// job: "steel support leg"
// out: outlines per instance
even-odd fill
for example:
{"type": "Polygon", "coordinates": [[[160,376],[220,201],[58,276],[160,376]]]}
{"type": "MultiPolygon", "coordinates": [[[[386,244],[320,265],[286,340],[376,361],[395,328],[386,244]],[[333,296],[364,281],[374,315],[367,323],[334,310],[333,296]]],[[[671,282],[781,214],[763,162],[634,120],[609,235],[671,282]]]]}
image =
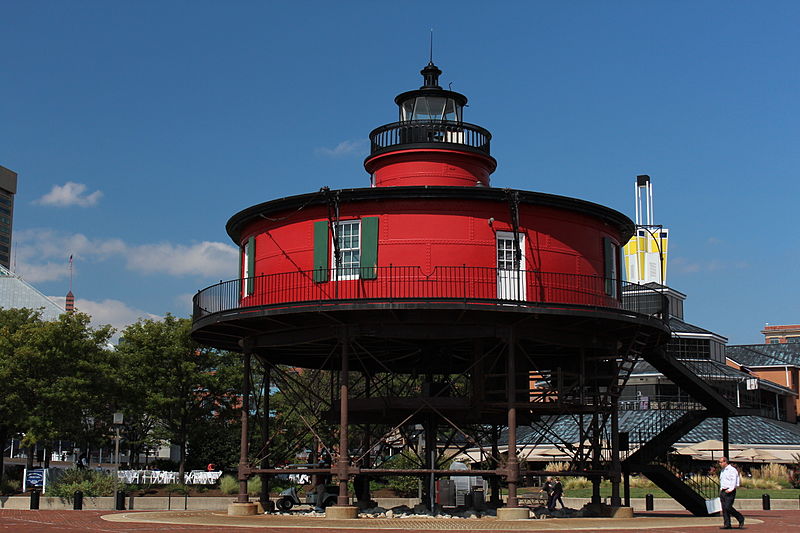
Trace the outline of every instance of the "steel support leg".
{"type": "Polygon", "coordinates": [[[499,440],[500,428],[494,424],[492,427],[491,442],[491,465],[497,474],[491,477],[489,481],[490,485],[490,502],[492,507],[496,508],[500,506],[500,481],[498,476],[500,473],[500,463],[499,459],[500,455],[499,448],[499,440]]]}
{"type": "Polygon", "coordinates": [[[349,504],[348,491],[347,487],[349,476],[349,444],[348,440],[349,380],[349,339],[346,335],[342,340],[340,385],[340,405],[339,458],[337,464],[337,475],[339,482],[339,492],[336,505],[345,506],[349,504]]]}
{"type": "Polygon", "coordinates": [[[251,349],[245,348],[243,356],[243,381],[242,392],[241,425],[240,456],[238,467],[239,493],[237,497],[237,503],[249,503],[247,484],[249,476],[249,466],[248,462],[249,446],[248,438],[249,432],[249,413],[250,381],[251,349]]]}
{"type": "Polygon", "coordinates": [[[519,478],[519,464],[517,456],[517,434],[516,407],[515,408],[516,397],[515,339],[513,333],[510,333],[508,343],[507,385],[508,405],[508,451],[507,472],[506,476],[508,485],[508,494],[507,507],[518,507],[517,490],[519,478]]]}
{"type": "MultiPolygon", "coordinates": [[[[437,423],[434,415],[429,415],[424,425],[425,437],[425,469],[436,469],[436,458],[437,448],[436,444],[437,436],[437,423]]],[[[425,503],[429,510],[434,511],[436,499],[435,488],[435,475],[431,473],[425,481],[426,489],[424,492],[427,498],[425,503]]]]}
{"type": "Polygon", "coordinates": [[[611,395],[611,466],[610,470],[611,486],[611,507],[619,507],[621,504],[620,492],[621,472],[621,468],[619,444],[619,414],[618,410],[619,404],[619,398],[615,395],[611,395]]]}
{"type": "Polygon", "coordinates": [[[730,461],[729,436],[729,416],[722,416],[722,431],[723,451],[723,455],[730,461]]]}
{"type": "MultiPolygon", "coordinates": [[[[269,365],[263,365],[263,371],[264,373],[262,381],[263,406],[262,413],[263,417],[262,428],[262,435],[261,452],[263,458],[260,463],[261,468],[269,468],[267,457],[269,456],[269,440],[270,422],[269,418],[270,406],[270,396],[271,370],[269,365]]],[[[261,484],[260,501],[264,510],[270,512],[269,488],[270,476],[267,474],[260,474],[261,484]]]]}
{"type": "MultiPolygon", "coordinates": [[[[592,417],[591,429],[592,465],[592,471],[597,472],[600,467],[600,456],[601,452],[600,441],[600,434],[599,413],[595,411],[592,417]]],[[[591,503],[598,504],[602,502],[600,491],[601,479],[594,475],[591,480],[592,482],[592,492],[591,503]]],[[[595,405],[598,409],[600,395],[595,391],[595,405]]]]}

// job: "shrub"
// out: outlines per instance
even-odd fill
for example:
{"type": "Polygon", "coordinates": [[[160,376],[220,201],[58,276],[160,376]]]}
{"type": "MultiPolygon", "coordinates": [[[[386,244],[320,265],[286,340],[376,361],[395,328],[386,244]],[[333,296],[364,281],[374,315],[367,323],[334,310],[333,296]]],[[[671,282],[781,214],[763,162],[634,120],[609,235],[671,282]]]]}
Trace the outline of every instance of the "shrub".
{"type": "MultiPolygon", "coordinates": [[[[398,476],[392,475],[387,477],[387,488],[394,490],[397,495],[401,497],[412,497],[418,494],[420,479],[418,476],[398,476]]],[[[408,468],[419,468],[418,462],[414,456],[408,451],[395,455],[386,460],[381,466],[388,468],[395,468],[399,469],[408,468]]]]}
{"type": "Polygon", "coordinates": [[[84,497],[89,497],[110,496],[122,486],[115,474],[108,474],[91,470],[68,469],[64,471],[61,477],[47,488],[48,495],[62,498],[71,501],[75,492],[79,490],[83,493],[84,497]]]}
{"type": "Polygon", "coordinates": [[[562,472],[569,471],[570,467],[569,462],[550,462],[545,465],[544,470],[551,472],[562,472]]]}
{"type": "MultiPolygon", "coordinates": [[[[262,485],[261,481],[260,476],[253,476],[248,480],[247,487],[248,494],[252,496],[259,495],[261,490],[262,485]]],[[[238,493],[238,487],[237,490],[238,493]]]]}
{"type": "Polygon", "coordinates": [[[21,487],[21,481],[4,477],[0,482],[0,494],[5,495],[15,494],[20,491],[21,487]]]}
{"type": "Polygon", "coordinates": [[[577,489],[589,488],[592,486],[591,482],[588,478],[584,477],[570,477],[562,481],[562,485],[565,491],[577,489]]]}
{"type": "Polygon", "coordinates": [[[779,483],[771,479],[761,478],[756,477],[754,473],[753,478],[741,477],[741,485],[743,488],[764,489],[781,489],[782,487],[779,483]]]}
{"type": "MultiPolygon", "coordinates": [[[[239,482],[237,478],[229,473],[220,478],[219,483],[219,487],[222,493],[232,495],[239,493],[239,482]]],[[[262,487],[260,476],[256,475],[251,477],[248,481],[247,488],[248,486],[248,494],[252,496],[259,495],[262,487]]]]}
{"type": "Polygon", "coordinates": [[[643,476],[630,476],[629,481],[630,483],[630,487],[639,488],[655,488],[655,484],[650,480],[646,477],[642,475],[643,476]]]}
{"type": "MultiPolygon", "coordinates": [[[[790,478],[790,473],[788,468],[781,464],[775,463],[771,463],[759,468],[753,469],[751,473],[752,475],[752,479],[768,480],[777,483],[786,483],[790,478]]],[[[765,487],[754,487],[757,488],[767,488],[765,487]]]]}
{"type": "Polygon", "coordinates": [[[181,495],[185,495],[189,493],[192,489],[188,485],[177,483],[173,483],[165,486],[164,488],[166,492],[171,493],[176,493],[181,495]]]}
{"type": "Polygon", "coordinates": [[[219,487],[222,493],[231,495],[234,494],[238,494],[239,488],[238,480],[233,475],[227,474],[221,477],[219,481],[219,487]]]}

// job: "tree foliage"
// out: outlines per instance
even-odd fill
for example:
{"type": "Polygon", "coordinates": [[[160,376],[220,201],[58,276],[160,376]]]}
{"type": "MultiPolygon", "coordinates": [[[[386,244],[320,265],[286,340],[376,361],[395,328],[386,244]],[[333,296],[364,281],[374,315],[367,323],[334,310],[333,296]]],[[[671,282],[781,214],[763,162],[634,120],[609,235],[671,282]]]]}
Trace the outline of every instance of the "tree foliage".
{"type": "Polygon", "coordinates": [[[106,378],[113,363],[113,356],[107,347],[112,331],[110,327],[90,328],[90,316],[80,313],[63,314],[56,321],[43,321],[38,312],[27,309],[0,310],[0,387],[3,391],[0,401],[1,429],[7,434],[24,433],[23,445],[43,444],[66,435],[78,440],[97,438],[96,428],[86,423],[96,418],[104,418],[109,409],[108,394],[110,385],[106,378]]]}
{"type": "Polygon", "coordinates": [[[123,412],[124,424],[121,428],[122,448],[127,447],[135,463],[141,453],[169,441],[180,448],[180,473],[184,473],[188,447],[193,453],[190,467],[203,468],[210,462],[234,466],[238,452],[239,412],[242,369],[240,355],[201,347],[189,338],[191,320],[168,315],[162,320],[142,320],[125,329],[120,344],[114,349],[109,343],[113,330],[108,326],[91,328],[89,315],[81,313],[67,313],[52,321],[43,321],[39,312],[28,309],[0,309],[0,442],[19,434],[24,446],[36,444],[47,447],[53,440],[72,440],[81,447],[110,446],[114,437],[113,412],[123,412]]]}
{"type": "Polygon", "coordinates": [[[221,413],[227,413],[237,401],[235,379],[236,372],[230,369],[231,355],[198,345],[189,335],[191,320],[184,318],[178,318],[168,314],[163,320],[141,320],[125,329],[118,349],[120,364],[120,383],[128,392],[127,401],[123,402],[123,410],[140,424],[153,424],[148,433],[143,426],[139,432],[149,434],[152,438],[168,440],[179,447],[179,475],[182,479],[186,466],[187,445],[193,425],[200,424],[221,413]]]}

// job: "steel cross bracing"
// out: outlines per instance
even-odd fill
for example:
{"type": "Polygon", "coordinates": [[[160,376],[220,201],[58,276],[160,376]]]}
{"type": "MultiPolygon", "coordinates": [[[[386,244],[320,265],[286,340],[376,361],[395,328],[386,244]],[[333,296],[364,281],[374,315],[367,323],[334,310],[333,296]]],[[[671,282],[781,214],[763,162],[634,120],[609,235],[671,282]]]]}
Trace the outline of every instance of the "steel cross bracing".
{"type": "MultiPolygon", "coordinates": [[[[421,385],[420,377],[411,375],[377,374],[370,375],[366,371],[352,383],[352,396],[354,400],[365,396],[367,387],[359,384],[370,383],[369,392],[379,397],[387,407],[391,405],[391,398],[414,397],[410,392],[421,385]]],[[[361,463],[374,450],[385,444],[394,431],[405,432],[403,425],[426,407],[453,429],[444,432],[446,437],[445,445],[452,443],[459,434],[464,441],[457,451],[475,446],[484,440],[485,427],[463,429],[434,406],[424,402],[417,410],[406,416],[400,424],[385,431],[374,439],[369,439],[370,445],[356,459],[355,464],[361,463]]],[[[336,397],[327,398],[312,389],[305,388],[297,378],[298,374],[295,369],[270,364],[273,375],[273,382],[285,393],[294,395],[298,401],[285,414],[287,419],[302,406],[308,410],[315,406],[335,406],[336,397]]],[[[433,399],[441,396],[447,391],[468,390],[468,384],[465,379],[470,367],[464,373],[448,376],[448,384],[430,397],[433,399]]],[[[332,441],[333,437],[328,430],[327,438],[318,432],[321,420],[314,424],[301,415],[300,416],[307,429],[327,451],[332,452],[332,446],[327,446],[326,441],[332,441]]],[[[326,373],[330,379],[330,390],[336,390],[336,373],[314,369],[306,369],[302,371],[313,381],[324,377],[326,373]]],[[[255,462],[263,461],[267,456],[262,449],[256,455],[255,462]]],[[[289,443],[300,444],[304,436],[301,435],[289,443]]],[[[267,448],[273,441],[269,439],[262,448],[267,448]]],[[[484,456],[488,456],[489,452],[483,449],[484,456]]],[[[354,346],[361,346],[354,342],[354,346]]]]}
{"type": "Polygon", "coordinates": [[[441,468],[447,455],[477,448],[486,466],[476,471],[490,476],[493,488],[500,486],[494,481],[517,470],[516,461],[512,464],[501,457],[495,438],[499,429],[510,427],[502,422],[507,408],[516,407],[518,419],[542,430],[536,444],[540,443],[558,416],[568,415],[579,424],[579,443],[562,442],[560,447],[571,452],[573,466],[593,478],[607,473],[609,435],[606,423],[613,393],[624,384],[640,351],[641,338],[628,339],[625,352],[617,355],[604,344],[595,348],[566,346],[528,339],[516,340],[514,335],[465,341],[380,343],[376,338],[362,335],[344,336],[340,343],[326,345],[313,340],[292,347],[298,354],[309,348],[318,351],[317,368],[300,370],[269,363],[269,348],[260,348],[256,353],[272,374],[272,382],[284,393],[297,399],[287,405],[284,418],[271,421],[273,433],[280,433],[282,423],[293,417],[302,426],[302,434],[268,437],[254,456],[250,472],[263,474],[292,473],[293,469],[276,469],[278,459],[294,446],[298,450],[307,449],[313,437],[313,448],[325,451],[334,459],[340,457],[335,420],[340,417],[340,373],[334,368],[345,341],[350,362],[347,410],[351,428],[345,457],[327,470],[332,474],[341,476],[343,459],[349,474],[384,475],[388,473],[436,476],[449,472],[441,468]],[[448,373],[446,364],[436,371],[394,373],[395,364],[409,369],[409,361],[448,360],[458,361],[458,372],[448,373]],[[394,448],[406,448],[413,459],[410,468],[390,469],[379,463],[385,451],[394,448]],[[410,444],[419,443],[420,433],[414,426],[420,423],[432,444],[422,453],[410,444]],[[325,383],[325,387],[308,388],[308,382],[325,383]],[[452,411],[454,405],[465,405],[465,411],[452,411]],[[311,418],[308,412],[325,415],[311,418]],[[508,367],[513,356],[517,364],[508,367]],[[532,389],[531,378],[539,382],[532,389]],[[511,376],[507,370],[517,367],[511,376]],[[518,391],[510,397],[508,390],[518,391]]]}

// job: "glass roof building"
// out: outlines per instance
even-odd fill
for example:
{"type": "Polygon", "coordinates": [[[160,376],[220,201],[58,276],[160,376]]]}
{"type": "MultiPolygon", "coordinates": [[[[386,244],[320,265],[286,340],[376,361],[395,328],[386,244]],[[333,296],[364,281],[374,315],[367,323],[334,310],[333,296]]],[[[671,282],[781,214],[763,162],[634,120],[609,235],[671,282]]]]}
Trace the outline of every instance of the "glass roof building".
{"type": "Polygon", "coordinates": [[[56,320],[65,310],[60,306],[18,276],[14,274],[2,265],[0,265],[0,308],[8,309],[13,308],[28,308],[42,311],[42,320],[56,320]]]}

